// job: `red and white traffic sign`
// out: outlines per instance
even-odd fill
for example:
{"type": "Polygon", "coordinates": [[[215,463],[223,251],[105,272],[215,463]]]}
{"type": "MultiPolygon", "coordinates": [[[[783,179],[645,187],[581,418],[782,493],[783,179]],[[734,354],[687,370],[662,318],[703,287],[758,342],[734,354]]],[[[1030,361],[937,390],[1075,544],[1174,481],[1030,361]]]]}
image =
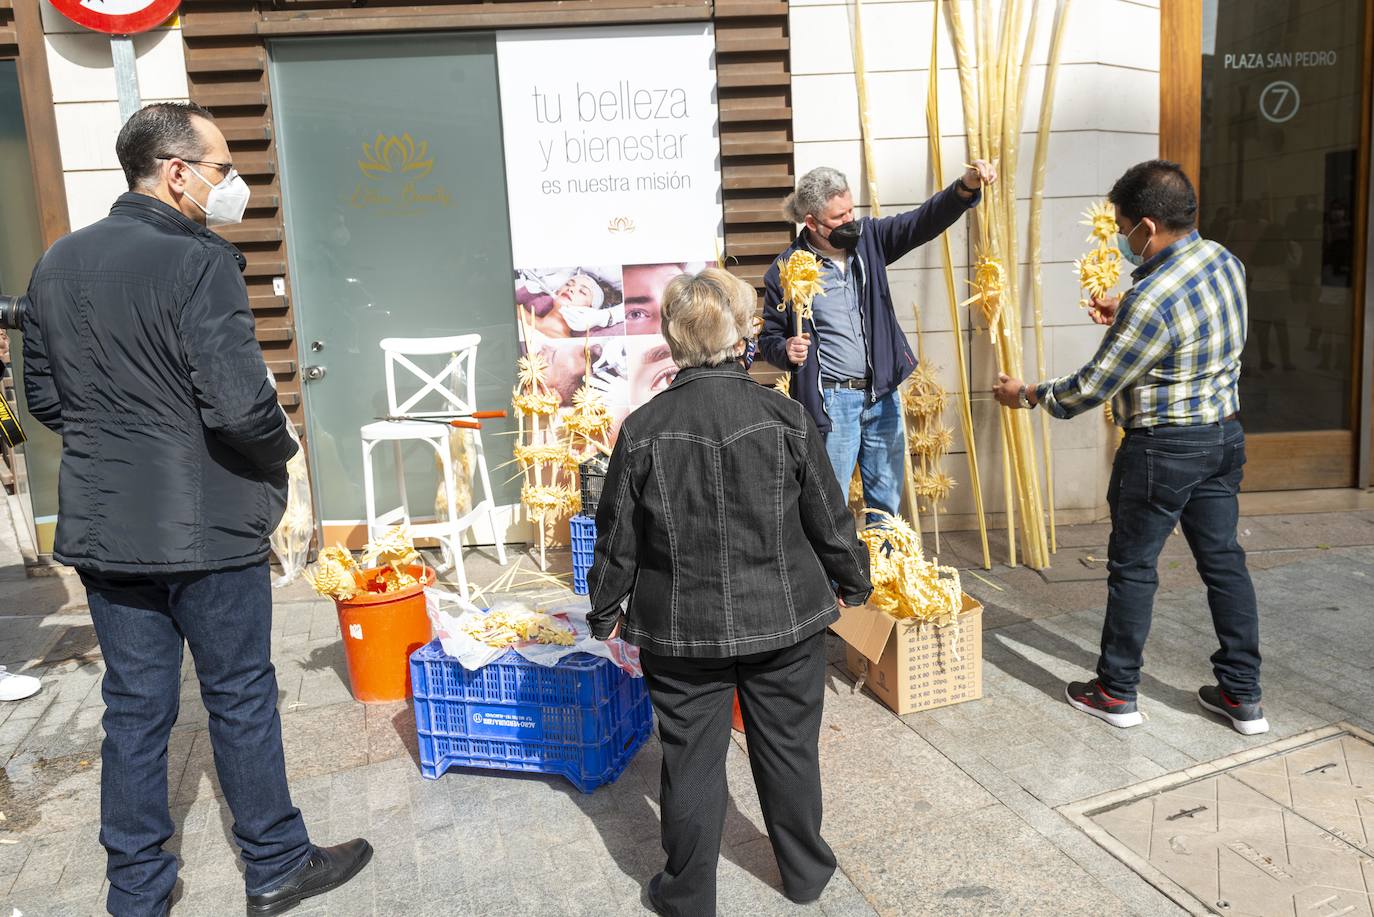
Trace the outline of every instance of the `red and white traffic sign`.
{"type": "Polygon", "coordinates": [[[54,8],[71,21],[89,29],[112,35],[129,35],[141,33],[152,29],[174,16],[180,0],[50,0],[54,8]]]}

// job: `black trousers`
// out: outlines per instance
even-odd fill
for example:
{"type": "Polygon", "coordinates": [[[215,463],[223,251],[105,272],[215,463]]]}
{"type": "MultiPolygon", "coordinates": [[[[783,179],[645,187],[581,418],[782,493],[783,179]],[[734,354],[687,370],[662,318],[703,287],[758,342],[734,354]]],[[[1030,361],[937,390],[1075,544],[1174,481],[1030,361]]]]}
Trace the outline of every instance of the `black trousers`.
{"type": "Polygon", "coordinates": [[[668,859],[657,885],[657,903],[673,917],[707,917],[716,913],[716,876],[723,826],[727,808],[726,755],[730,738],[733,694],[738,687],[752,770],[766,826],[782,878],[784,894],[798,902],[818,898],[836,869],[836,857],[821,836],[822,804],[818,752],[826,663],[824,630],[788,648],[767,653],[718,659],[680,658],[642,652],[641,659],[658,722],[663,752],[661,795],[662,844],[668,859]]]}

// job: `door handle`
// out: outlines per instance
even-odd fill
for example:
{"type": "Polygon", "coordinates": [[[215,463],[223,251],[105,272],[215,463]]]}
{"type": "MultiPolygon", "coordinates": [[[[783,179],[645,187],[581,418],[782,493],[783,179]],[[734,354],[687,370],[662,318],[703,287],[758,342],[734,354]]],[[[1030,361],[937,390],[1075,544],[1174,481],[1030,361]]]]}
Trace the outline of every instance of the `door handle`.
{"type": "Polygon", "coordinates": [[[326,376],[327,372],[327,368],[322,365],[310,365],[303,368],[303,377],[305,381],[310,382],[318,381],[326,376]]]}

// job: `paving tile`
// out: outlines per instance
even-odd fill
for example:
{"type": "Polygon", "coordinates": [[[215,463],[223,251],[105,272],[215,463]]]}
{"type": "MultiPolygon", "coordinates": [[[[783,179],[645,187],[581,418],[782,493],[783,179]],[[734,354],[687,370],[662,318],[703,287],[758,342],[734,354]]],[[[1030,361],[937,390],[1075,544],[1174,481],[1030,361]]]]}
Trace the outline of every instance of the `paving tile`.
{"type": "Polygon", "coordinates": [[[843,871],[837,871],[818,901],[820,911],[828,917],[868,917],[877,913],[864,896],[843,871]]]}
{"type": "Polygon", "coordinates": [[[315,603],[278,602],[274,604],[273,614],[274,630],[278,633],[288,636],[294,635],[309,634],[316,609],[322,607],[315,603]]]}
{"type": "Polygon", "coordinates": [[[1259,760],[1099,812],[1091,819],[1137,856],[1178,883],[1202,905],[1264,917],[1325,909],[1332,913],[1366,913],[1374,904],[1367,882],[1367,849],[1374,811],[1360,812],[1364,783],[1374,771],[1374,746],[1354,736],[1338,736],[1307,744],[1282,754],[1259,760]]]}
{"type": "Polygon", "coordinates": [[[22,869],[14,881],[11,891],[17,893],[57,884],[71,856],[71,838],[67,835],[49,835],[42,838],[30,848],[22,869]]]}
{"type": "Polygon", "coordinates": [[[838,847],[844,869],[880,914],[949,913],[987,915],[1026,914],[1098,916],[1123,912],[1121,900],[1022,820],[998,804],[957,819],[926,823],[919,832],[869,834],[838,847]]]}
{"type": "Polygon", "coordinates": [[[401,702],[393,704],[366,705],[365,712],[368,760],[373,762],[394,759],[404,759],[411,770],[418,768],[419,755],[414,713],[409,702],[401,702]]]}

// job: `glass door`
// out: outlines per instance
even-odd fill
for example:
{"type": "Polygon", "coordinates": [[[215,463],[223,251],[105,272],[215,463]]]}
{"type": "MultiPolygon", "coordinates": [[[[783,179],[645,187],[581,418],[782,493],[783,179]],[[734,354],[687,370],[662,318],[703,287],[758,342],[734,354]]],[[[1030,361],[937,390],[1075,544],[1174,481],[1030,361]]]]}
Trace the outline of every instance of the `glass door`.
{"type": "Polygon", "coordinates": [[[1371,156],[1362,116],[1368,105],[1365,0],[1330,0],[1301,4],[1292,0],[1204,0],[1202,7],[1201,137],[1199,183],[1201,234],[1227,246],[1247,266],[1249,330],[1241,383],[1242,420],[1250,437],[1247,490],[1354,486],[1360,355],[1357,227],[1364,218],[1359,192],[1360,168],[1371,156]]]}
{"type": "MultiPolygon", "coordinates": [[[[17,66],[13,60],[0,60],[0,199],[5,202],[0,208],[0,293],[15,295],[26,292],[32,269],[43,251],[27,132],[24,120],[17,66]]],[[[22,342],[18,332],[9,332],[9,357],[4,361],[12,368],[3,383],[6,388],[13,384],[13,391],[4,393],[19,407],[19,417],[29,441],[10,456],[16,492],[31,550],[39,554],[51,553],[57,510],[57,481],[62,441],[27,413],[22,386],[22,342]]]]}
{"type": "MultiPolygon", "coordinates": [[[[292,288],[305,393],[312,475],[326,543],[357,535],[365,517],[359,429],[386,412],[385,366],[378,341],[387,337],[432,337],[480,332],[478,399],[481,409],[508,409],[518,356],[510,279],[512,275],[494,36],[400,36],[279,41],[271,45],[273,99],[289,246],[292,288]]],[[[518,484],[509,483],[513,423],[485,420],[482,435],[498,507],[518,503],[518,484]]],[[[425,518],[439,482],[433,452],[417,446],[407,452],[406,474],[413,514],[425,518]]],[[[379,509],[397,505],[389,447],[374,451],[379,509]]]]}

